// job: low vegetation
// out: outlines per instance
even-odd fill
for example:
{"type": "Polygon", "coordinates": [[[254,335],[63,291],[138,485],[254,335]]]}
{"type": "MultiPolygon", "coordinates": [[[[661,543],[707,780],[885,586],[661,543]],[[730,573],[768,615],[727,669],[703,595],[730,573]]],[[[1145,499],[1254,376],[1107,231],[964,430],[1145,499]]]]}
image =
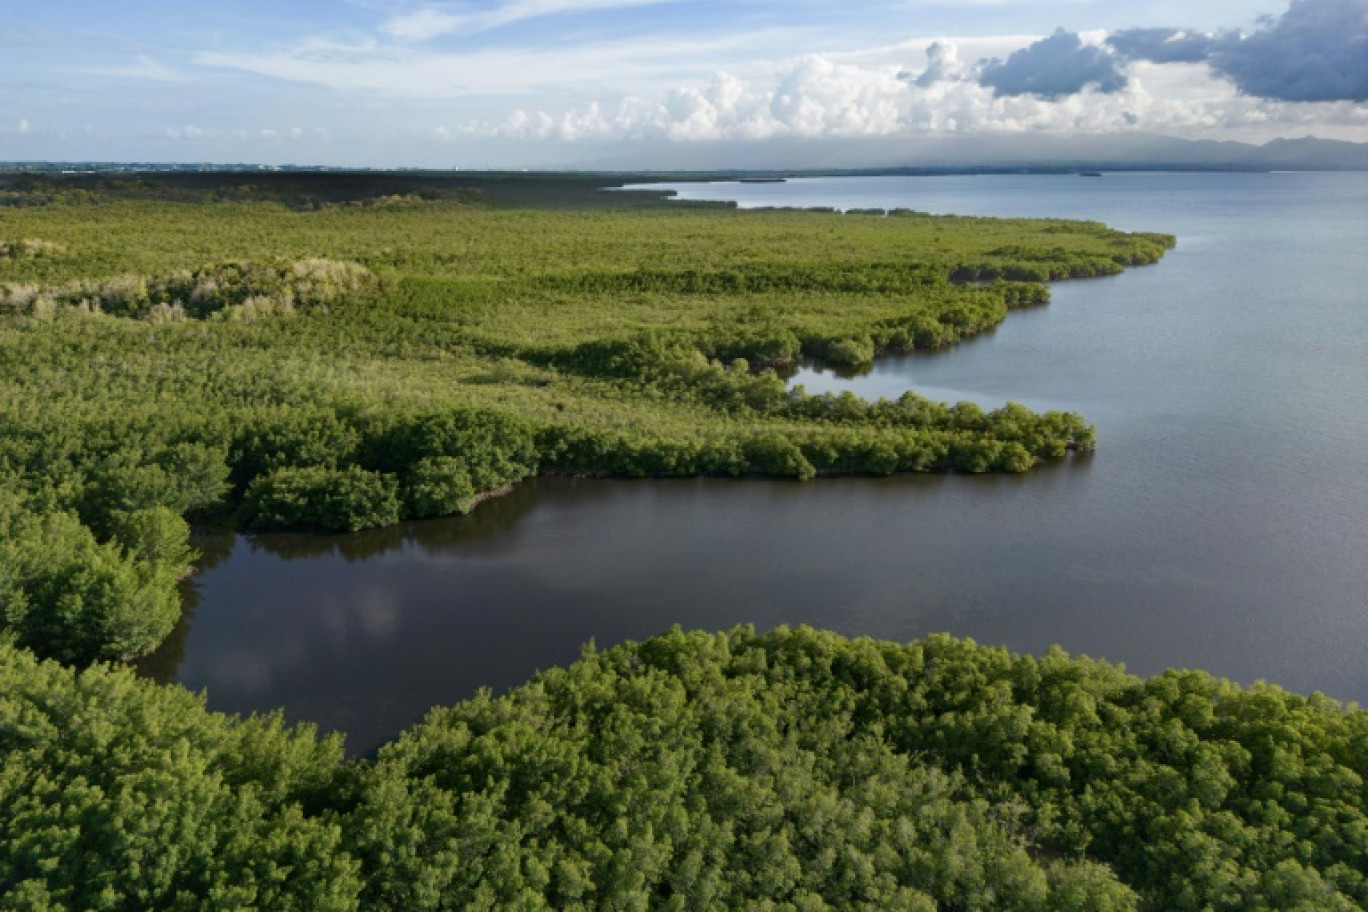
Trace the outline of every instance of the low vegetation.
{"type": "Polygon", "coordinates": [[[640,476],[761,474],[807,480],[817,475],[911,471],[1017,471],[1094,445],[1093,429],[1079,415],[932,402],[913,395],[878,403],[788,389],[780,371],[802,359],[857,368],[881,353],[944,346],[998,325],[1012,308],[1045,303],[1044,279],[1109,274],[1160,258],[1172,238],[1115,232],[1097,223],[935,217],[919,213],[755,212],[661,203],[657,195],[602,191],[603,180],[487,178],[473,183],[382,177],[173,175],[158,179],[9,178],[5,189],[26,203],[0,208],[0,236],[30,239],[5,243],[0,275],[0,482],[20,526],[68,543],[44,552],[8,544],[0,552],[6,626],[41,653],[70,659],[127,655],[152,647],[167,627],[179,565],[149,566],[115,536],[116,517],[159,509],[187,518],[234,514],[242,527],[350,530],[469,510],[481,496],[542,471],[640,476]],[[121,583],[82,581],[61,568],[96,554],[121,583]],[[540,191],[544,209],[523,208],[540,191]]]}
{"type": "Polygon", "coordinates": [[[260,317],[292,314],[297,310],[327,313],[330,307],[359,296],[372,285],[373,275],[358,264],[312,258],[293,262],[268,264],[228,263],[177,272],[162,277],[122,276],[95,281],[84,279],[53,286],[10,284],[0,286],[0,313],[7,313],[21,325],[26,318],[52,320],[65,310],[107,314],[158,323],[194,319],[224,319],[249,320],[260,317]]]}
{"type": "Polygon", "coordinates": [[[369,760],[344,760],[339,743],[264,716],[243,721],[211,713],[180,688],[154,686],[108,665],[76,672],[0,644],[0,879],[9,909],[233,909],[366,910],[763,908],[784,909],[1207,910],[1350,910],[1368,907],[1368,713],[1262,686],[1247,691],[1196,672],[1171,672],[1146,680],[1056,651],[1036,660],[939,636],[904,646],[801,630],[669,635],[585,656],[502,697],[482,696],[434,714],[369,760]]]}
{"type": "Polygon", "coordinates": [[[1368,907],[1368,714],[1352,706],[1175,671],[1146,680],[1056,651],[1037,660],[938,636],[904,646],[802,630],[669,635],[596,653],[512,691],[440,709],[371,758],[346,759],[340,739],[284,726],[279,715],[239,719],[206,711],[202,697],[139,680],[117,661],[154,648],[178,617],[175,583],[192,565],[186,519],[227,518],[246,528],[354,529],[469,510],[481,497],[542,471],[624,475],[761,474],[785,477],[906,471],[1020,471],[1096,442],[1080,415],[932,402],[912,394],[880,403],[789,390],[778,371],[802,358],[855,368],[883,352],[945,346],[997,325],[1012,308],[1045,303],[1044,280],[1101,275],[1157,260],[1173,239],[1074,222],[966,219],[910,213],[752,212],[661,204],[651,196],[601,193],[598,179],[172,175],[164,179],[0,178],[0,239],[0,279],[0,909],[221,910],[665,909],[1348,910],[1368,907]]]}
{"type": "Polygon", "coordinates": [[[0,260],[34,259],[42,257],[60,256],[65,253],[65,249],[59,244],[39,239],[28,238],[16,241],[6,241],[0,238],[0,260]]]}

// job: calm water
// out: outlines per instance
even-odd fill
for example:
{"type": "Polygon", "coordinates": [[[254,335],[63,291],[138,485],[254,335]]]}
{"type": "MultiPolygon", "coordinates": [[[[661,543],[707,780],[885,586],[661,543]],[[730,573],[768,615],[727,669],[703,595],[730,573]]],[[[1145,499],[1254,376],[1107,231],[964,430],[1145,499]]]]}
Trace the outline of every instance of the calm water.
{"type": "Polygon", "coordinates": [[[787,482],[539,480],[463,519],[425,522],[348,537],[282,535],[207,539],[205,569],[188,586],[189,612],[178,634],[143,669],[207,692],[211,708],[246,712],[283,706],[288,717],[348,731],[351,750],[369,751],[436,705],[524,681],[534,670],[571,661],[591,637],[603,646],[667,629],[803,623],[904,641],[937,630],[1036,653],[1055,643],[1150,674],[1169,666],[1195,666],[1244,682],[1265,678],[1292,689],[1368,701],[1368,174],[1136,174],[1090,179],[1042,176],[814,179],[778,184],[685,185],[683,197],[737,199],[744,205],[901,206],[936,212],[1094,218],[1120,228],[1171,231],[1180,244],[1161,264],[1113,278],[1057,284],[1050,306],[1012,315],[997,331],[942,353],[888,360],[850,381],[808,370],[795,379],[812,391],[847,388],[872,397],[915,389],[941,398],[1078,409],[1099,425],[1099,452],[1019,477],[908,477],[787,482]]]}

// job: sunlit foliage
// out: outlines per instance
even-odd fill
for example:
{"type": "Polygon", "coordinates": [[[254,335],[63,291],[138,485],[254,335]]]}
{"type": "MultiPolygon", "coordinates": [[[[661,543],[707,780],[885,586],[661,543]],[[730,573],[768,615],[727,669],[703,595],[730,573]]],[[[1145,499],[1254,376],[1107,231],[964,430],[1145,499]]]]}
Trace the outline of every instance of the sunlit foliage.
{"type": "MultiPolygon", "coordinates": [[[[934,403],[912,394],[879,404],[788,389],[778,372],[804,359],[857,368],[882,353],[946,346],[999,324],[1013,308],[1045,303],[1043,279],[1111,274],[1160,259],[1172,238],[1115,232],[1097,223],[796,211],[753,212],[671,204],[599,189],[603,180],[487,180],[478,188],[323,176],[261,187],[230,175],[120,181],[10,180],[11,192],[33,196],[22,206],[0,207],[0,237],[23,238],[0,263],[0,479],[36,515],[78,516],[100,548],[111,543],[115,514],[164,507],[179,515],[234,514],[245,527],[349,530],[468,510],[481,496],[542,471],[648,476],[763,474],[798,479],[835,474],[923,471],[1016,472],[1095,444],[1093,428],[1079,415],[934,403]],[[549,209],[513,208],[539,194],[549,209]]],[[[30,567],[6,596],[30,617],[66,618],[70,609],[39,608],[30,567]]],[[[169,584],[148,603],[175,598],[169,584]]],[[[39,628],[25,641],[43,650],[39,628]]]]}
{"type": "Polygon", "coordinates": [[[584,656],[509,693],[441,709],[369,760],[343,761],[337,743],[282,729],[276,716],[242,722],[205,712],[196,698],[101,666],[78,674],[0,644],[0,869],[10,908],[551,909],[800,909],[1207,910],[1350,910],[1368,907],[1368,712],[1261,686],[1247,691],[1197,672],[1171,672],[1146,680],[1056,651],[1034,659],[939,636],[907,645],[800,630],[669,635],[584,656]]]}

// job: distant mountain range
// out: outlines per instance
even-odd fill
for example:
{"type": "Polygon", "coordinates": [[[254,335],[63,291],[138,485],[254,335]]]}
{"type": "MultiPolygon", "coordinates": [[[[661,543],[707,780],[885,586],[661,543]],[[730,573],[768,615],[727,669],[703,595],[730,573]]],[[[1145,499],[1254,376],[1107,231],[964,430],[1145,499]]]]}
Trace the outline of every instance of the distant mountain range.
{"type": "Polygon", "coordinates": [[[1229,141],[1189,140],[1147,133],[1088,134],[1008,134],[1002,133],[807,140],[781,139],[743,143],[695,143],[661,144],[650,148],[616,149],[576,167],[597,170],[638,170],[643,159],[663,163],[651,170],[730,170],[775,171],[887,170],[1056,169],[1368,170],[1368,144],[1308,137],[1276,140],[1260,145],[1229,141]]]}
{"type": "MultiPolygon", "coordinates": [[[[1063,134],[1019,133],[928,135],[840,139],[779,138],[742,142],[650,142],[583,145],[583,158],[539,166],[540,171],[761,173],[828,173],[838,171],[889,172],[1010,170],[1368,170],[1368,144],[1316,138],[1277,139],[1261,145],[1230,141],[1190,140],[1154,134],[1128,132],[1108,134],[1063,134]]],[[[298,165],[168,163],[0,162],[0,170],[61,171],[369,171],[373,169],[298,165]]],[[[426,169],[393,169],[420,172],[426,169]]]]}
{"type": "Polygon", "coordinates": [[[945,165],[951,163],[1065,165],[1117,167],[1155,166],[1311,170],[1368,170],[1368,144],[1306,137],[1298,139],[1276,139],[1262,146],[1230,141],[1188,140],[1152,134],[1112,134],[1089,136],[1026,135],[1009,136],[980,136],[948,137],[909,151],[921,162],[945,165]]]}

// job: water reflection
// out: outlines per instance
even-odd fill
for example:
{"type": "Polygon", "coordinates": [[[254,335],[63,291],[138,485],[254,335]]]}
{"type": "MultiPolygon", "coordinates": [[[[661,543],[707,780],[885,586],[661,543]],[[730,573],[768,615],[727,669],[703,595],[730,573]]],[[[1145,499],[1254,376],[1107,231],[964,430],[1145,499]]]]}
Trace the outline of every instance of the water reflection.
{"type": "MultiPolygon", "coordinates": [[[[430,554],[437,554],[454,546],[465,545],[478,546],[513,528],[535,505],[535,488],[524,484],[502,496],[485,502],[467,518],[406,523],[349,534],[275,533],[250,536],[246,540],[251,551],[268,554],[286,561],[311,560],[330,557],[349,563],[365,561],[387,552],[417,548],[430,554]]],[[[232,550],[232,536],[219,536],[215,546],[221,551],[232,550]]]]}
{"type": "MultiPolygon", "coordinates": [[[[140,667],[150,676],[209,690],[211,706],[228,711],[255,711],[283,705],[289,716],[349,732],[353,749],[367,751],[437,704],[463,699],[485,686],[501,689],[521,682],[538,669],[571,661],[590,639],[606,645],[659,632],[674,624],[719,630],[739,623],[804,623],[907,640],[934,629],[966,629],[983,595],[965,591],[945,572],[964,540],[933,541],[925,524],[933,515],[887,509],[908,495],[936,500],[966,485],[986,499],[1029,489],[1024,477],[995,476],[978,479],[927,478],[851,479],[813,483],[707,480],[621,482],[541,478],[479,508],[471,517],[426,521],[357,536],[258,535],[220,537],[214,547],[231,549],[229,560],[189,580],[186,617],[175,635],[140,667]]],[[[1088,461],[1075,459],[1037,476],[1035,481],[1087,472],[1088,461]]],[[[986,582],[997,572],[986,564],[978,575],[986,582]]]]}
{"type": "MultiPolygon", "coordinates": [[[[1060,283],[1049,307],[1014,312],[998,330],[941,354],[880,361],[865,375],[844,379],[811,371],[793,378],[807,387],[895,397],[908,388],[936,398],[1079,411],[1098,425],[1100,450],[1024,476],[942,476],[785,482],[706,480],[612,482],[540,478],[460,519],[415,523],[353,536],[230,536],[200,543],[203,571],[188,583],[186,623],[142,668],[149,675],[208,690],[211,708],[242,712],[284,707],[288,717],[347,731],[352,750],[369,751],[438,704],[523,682],[534,670],[572,661],[590,638],[606,645],[659,632],[674,623],[702,629],[802,623],[902,641],[940,630],[1033,653],[1056,643],[1149,673],[1173,666],[1203,668],[1248,683],[1260,678],[1345,699],[1368,700],[1368,561],[1363,560],[1363,517],[1368,515],[1368,377],[1361,360],[1368,345],[1367,175],[1130,175],[1104,181],[1034,178],[919,179],[900,185],[911,208],[972,213],[1070,215],[1179,234],[1181,244],[1159,266],[1084,283],[1060,283]]],[[[826,184],[824,192],[874,197],[890,184],[826,184]]]]}
{"type": "MultiPolygon", "coordinates": [[[[952,405],[969,401],[988,412],[997,409],[1012,400],[1036,411],[1078,411],[1079,405],[1070,402],[988,391],[970,386],[954,387],[939,384],[931,380],[941,359],[950,354],[947,350],[936,352],[916,352],[880,358],[872,364],[856,369],[829,367],[811,362],[800,364],[785,376],[790,389],[801,387],[806,393],[840,395],[848,393],[870,400],[886,399],[895,400],[910,391],[924,398],[952,405]]],[[[960,345],[973,345],[973,339],[960,345]]]]}

